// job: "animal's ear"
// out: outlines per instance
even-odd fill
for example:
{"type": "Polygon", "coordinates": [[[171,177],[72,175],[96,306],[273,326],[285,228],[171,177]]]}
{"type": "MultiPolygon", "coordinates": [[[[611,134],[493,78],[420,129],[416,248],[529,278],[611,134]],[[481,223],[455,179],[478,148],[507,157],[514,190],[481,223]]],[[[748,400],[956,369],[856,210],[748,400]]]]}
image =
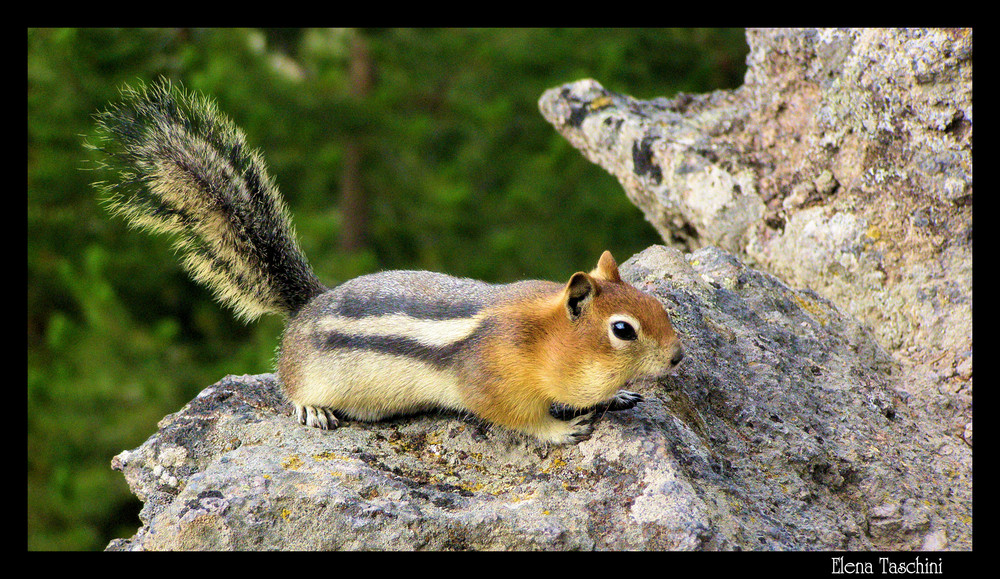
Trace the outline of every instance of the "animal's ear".
{"type": "Polygon", "coordinates": [[[613,282],[622,282],[619,274],[617,264],[609,250],[605,251],[600,258],[596,268],[590,272],[591,276],[613,282]]]}
{"type": "Polygon", "coordinates": [[[576,320],[581,316],[589,305],[591,301],[598,293],[598,287],[596,282],[589,274],[582,272],[576,272],[571,278],[567,284],[564,292],[563,302],[570,320],[576,320]]]}

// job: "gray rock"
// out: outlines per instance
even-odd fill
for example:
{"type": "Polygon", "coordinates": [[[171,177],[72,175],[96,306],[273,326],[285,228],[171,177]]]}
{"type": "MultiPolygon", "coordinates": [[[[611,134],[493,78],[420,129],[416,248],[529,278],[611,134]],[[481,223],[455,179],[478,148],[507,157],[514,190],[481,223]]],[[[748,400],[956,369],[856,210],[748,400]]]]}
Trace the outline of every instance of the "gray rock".
{"type": "Polygon", "coordinates": [[[872,327],[878,341],[911,364],[921,364],[947,350],[961,359],[971,357],[972,141],[972,30],[781,29],[748,31],[749,54],[745,84],[736,90],[641,101],[609,91],[589,78],[547,91],[538,102],[543,116],[583,154],[618,178],[627,194],[668,243],[688,252],[709,245],[719,246],[796,284],[814,289],[872,327]]]}
{"type": "Polygon", "coordinates": [[[273,375],[228,377],[205,390],[182,410],[161,420],[159,431],[139,448],[119,454],[112,463],[145,504],[136,536],[111,542],[109,550],[198,549],[586,549],[837,549],[916,548],[926,544],[962,549],[971,547],[971,476],[958,465],[959,455],[937,456],[927,448],[935,442],[891,385],[896,366],[860,324],[814,292],[794,289],[717,248],[706,248],[686,255],[658,245],[621,264],[623,277],[666,304],[688,354],[674,377],[630,385],[646,397],[635,409],[608,414],[598,424],[592,438],[576,446],[552,447],[463,415],[428,414],[371,424],[355,422],[330,432],[298,425],[273,375]]]}
{"type": "MultiPolygon", "coordinates": [[[[641,101],[609,91],[590,78],[548,90],[538,102],[543,116],[585,156],[617,177],[629,198],[640,207],[667,244],[687,252],[714,245],[796,287],[809,288],[857,320],[890,355],[896,367],[887,377],[892,389],[908,401],[912,417],[929,441],[928,449],[950,448],[961,457],[940,469],[960,468],[967,477],[971,469],[972,417],[972,33],[970,29],[781,29],[747,31],[750,52],[744,85],[734,90],[641,101]]],[[[949,536],[942,543],[958,549],[949,536]]]]}

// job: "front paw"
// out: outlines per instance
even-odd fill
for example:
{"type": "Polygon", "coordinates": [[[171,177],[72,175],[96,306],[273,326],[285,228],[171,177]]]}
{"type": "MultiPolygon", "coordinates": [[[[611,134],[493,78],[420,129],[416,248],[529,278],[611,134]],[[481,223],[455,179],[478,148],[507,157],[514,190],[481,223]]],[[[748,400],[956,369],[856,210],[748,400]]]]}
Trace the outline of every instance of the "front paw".
{"type": "Polygon", "coordinates": [[[578,416],[566,423],[568,427],[563,444],[577,444],[590,438],[594,430],[594,423],[595,415],[592,411],[586,414],[578,416]]]}
{"type": "Polygon", "coordinates": [[[568,421],[563,421],[548,417],[536,425],[523,429],[527,432],[548,443],[559,445],[568,444],[576,444],[585,440],[589,439],[594,429],[595,414],[591,411],[575,417],[568,421]]]}
{"type": "Polygon", "coordinates": [[[634,407],[644,399],[642,395],[638,393],[625,390],[620,390],[611,398],[604,402],[588,408],[576,408],[560,403],[555,403],[550,406],[549,413],[552,417],[562,420],[569,420],[575,417],[595,411],[601,414],[610,411],[617,411],[629,409],[634,407]]]}
{"type": "Polygon", "coordinates": [[[554,403],[550,406],[549,415],[557,419],[568,421],[575,417],[591,412],[592,408],[586,408],[578,409],[562,403],[554,403]]]}
{"type": "Polygon", "coordinates": [[[642,394],[625,390],[620,390],[617,394],[608,401],[602,405],[607,411],[615,411],[624,410],[632,408],[643,400],[642,394]]]}

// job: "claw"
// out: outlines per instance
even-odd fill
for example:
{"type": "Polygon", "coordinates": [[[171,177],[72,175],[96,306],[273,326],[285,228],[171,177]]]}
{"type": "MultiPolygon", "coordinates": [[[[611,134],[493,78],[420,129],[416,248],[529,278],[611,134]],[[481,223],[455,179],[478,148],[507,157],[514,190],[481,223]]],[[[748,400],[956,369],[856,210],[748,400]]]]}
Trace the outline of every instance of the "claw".
{"type": "Polygon", "coordinates": [[[299,422],[305,425],[318,428],[322,430],[331,430],[339,427],[339,421],[332,409],[322,407],[304,406],[296,404],[296,409],[299,422]]]}
{"type": "Polygon", "coordinates": [[[555,418],[568,421],[578,415],[587,413],[589,409],[576,409],[567,405],[559,403],[555,403],[550,407],[549,414],[555,418]]]}
{"type": "Polygon", "coordinates": [[[594,424],[595,414],[592,412],[579,416],[570,422],[570,425],[574,427],[573,433],[569,435],[569,442],[576,444],[590,438],[594,430],[594,424]]]}
{"type": "Polygon", "coordinates": [[[611,411],[618,411],[632,408],[643,400],[642,394],[625,390],[620,390],[615,396],[606,403],[606,410],[611,411]]]}

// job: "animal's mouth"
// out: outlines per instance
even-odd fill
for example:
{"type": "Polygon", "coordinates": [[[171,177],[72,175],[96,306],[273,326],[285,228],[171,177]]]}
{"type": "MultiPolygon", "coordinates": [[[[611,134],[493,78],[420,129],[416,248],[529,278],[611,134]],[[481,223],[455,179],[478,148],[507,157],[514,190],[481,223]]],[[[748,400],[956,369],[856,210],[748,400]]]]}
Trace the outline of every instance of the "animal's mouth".
{"type": "Polygon", "coordinates": [[[644,385],[647,387],[660,387],[668,390],[674,390],[678,387],[675,380],[669,380],[676,375],[679,363],[668,367],[658,372],[637,376],[627,381],[623,384],[623,388],[638,390],[640,391],[644,389],[636,385],[644,385]]]}

